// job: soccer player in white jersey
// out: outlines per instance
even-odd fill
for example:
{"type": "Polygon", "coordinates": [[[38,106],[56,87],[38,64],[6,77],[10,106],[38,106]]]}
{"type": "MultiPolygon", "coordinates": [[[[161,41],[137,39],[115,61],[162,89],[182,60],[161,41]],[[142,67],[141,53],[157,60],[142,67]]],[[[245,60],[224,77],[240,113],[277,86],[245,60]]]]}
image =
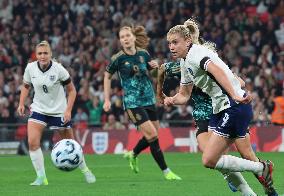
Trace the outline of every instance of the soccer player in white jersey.
{"type": "MultiPolygon", "coordinates": [[[[25,108],[24,104],[26,98],[29,94],[32,85],[34,89],[34,96],[33,101],[30,107],[31,109],[31,113],[28,120],[28,140],[30,157],[37,175],[36,180],[29,185],[48,185],[44,164],[44,159],[40,144],[42,133],[45,127],[48,126],[52,129],[58,130],[61,138],[64,139],[74,139],[73,131],[71,127],[71,113],[76,96],[76,90],[70,78],[68,71],[60,64],[51,60],[52,54],[50,46],[47,41],[41,41],[36,47],[36,56],[37,60],[28,64],[25,70],[23,78],[23,87],[22,85],[18,109],[17,110],[20,116],[24,116],[25,108]],[[67,100],[64,90],[64,86],[65,86],[68,96],[67,100]]],[[[94,183],[96,179],[92,172],[88,168],[84,159],[82,163],[79,167],[84,175],[88,183],[94,183]]]]}
{"type": "MultiPolygon", "coordinates": [[[[175,96],[165,98],[164,105],[185,104],[191,95],[193,84],[200,88],[204,92],[210,96],[212,100],[213,114],[209,123],[209,130],[213,132],[204,150],[202,157],[202,162],[205,167],[218,170],[223,173],[228,172],[238,172],[249,171],[255,174],[259,181],[265,188],[267,195],[277,195],[272,185],[273,183],[272,178],[273,164],[270,160],[258,162],[244,159],[229,155],[224,155],[225,150],[233,143],[236,142],[240,143],[245,142],[246,132],[250,121],[252,117],[252,106],[249,104],[252,99],[251,95],[242,89],[240,83],[225,63],[219,58],[217,53],[212,48],[212,44],[206,43],[202,45],[198,42],[199,30],[197,25],[192,19],[185,21],[184,25],[178,25],[170,29],[167,35],[167,39],[169,44],[169,48],[174,58],[181,58],[180,67],[181,65],[181,84],[179,92],[175,96]]],[[[244,148],[238,149],[241,154],[245,154],[246,149],[244,144],[244,148]]]]}

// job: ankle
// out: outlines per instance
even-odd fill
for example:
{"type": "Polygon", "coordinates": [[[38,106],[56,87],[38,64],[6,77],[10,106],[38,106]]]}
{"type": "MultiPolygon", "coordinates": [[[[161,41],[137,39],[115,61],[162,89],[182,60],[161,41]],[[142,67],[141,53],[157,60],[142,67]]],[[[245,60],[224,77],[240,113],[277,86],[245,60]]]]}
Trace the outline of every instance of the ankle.
{"type": "Polygon", "coordinates": [[[164,170],[163,171],[164,174],[168,174],[171,170],[168,168],[167,168],[164,170]]]}

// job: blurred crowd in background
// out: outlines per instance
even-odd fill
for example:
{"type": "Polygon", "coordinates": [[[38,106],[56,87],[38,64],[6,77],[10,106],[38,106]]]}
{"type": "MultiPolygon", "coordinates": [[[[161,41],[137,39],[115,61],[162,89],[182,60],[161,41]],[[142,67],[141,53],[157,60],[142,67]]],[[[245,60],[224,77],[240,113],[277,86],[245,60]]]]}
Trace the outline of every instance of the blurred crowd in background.
{"type": "MultiPolygon", "coordinates": [[[[28,62],[35,60],[35,45],[42,40],[48,40],[52,47],[53,57],[67,68],[76,87],[78,93],[73,112],[73,122],[80,122],[84,121],[94,126],[100,126],[105,129],[124,128],[128,126],[128,118],[123,109],[120,83],[117,77],[112,81],[112,90],[111,94],[112,108],[111,113],[104,113],[102,108],[103,102],[103,76],[106,65],[110,62],[111,56],[120,50],[117,34],[121,23],[128,22],[144,26],[151,40],[148,50],[152,57],[162,63],[171,60],[166,39],[166,33],[172,26],[183,23],[189,18],[194,17],[200,24],[201,36],[205,39],[216,43],[219,55],[231,68],[238,75],[245,80],[247,90],[251,91],[255,97],[253,102],[254,112],[254,122],[262,124],[268,123],[273,109],[273,99],[282,93],[284,84],[284,0],[207,0],[203,1],[193,0],[181,1],[175,0],[50,0],[0,0],[0,123],[24,123],[27,119],[18,117],[16,113],[23,72],[28,62]]],[[[158,118],[167,125],[174,126],[186,126],[191,125],[191,105],[175,107],[168,107],[158,104],[158,118]]],[[[170,85],[169,93],[174,94],[177,87],[176,85],[170,85]]],[[[153,83],[156,87],[156,78],[153,74],[153,83]]],[[[31,95],[26,104],[28,107],[31,102],[31,95]]]]}

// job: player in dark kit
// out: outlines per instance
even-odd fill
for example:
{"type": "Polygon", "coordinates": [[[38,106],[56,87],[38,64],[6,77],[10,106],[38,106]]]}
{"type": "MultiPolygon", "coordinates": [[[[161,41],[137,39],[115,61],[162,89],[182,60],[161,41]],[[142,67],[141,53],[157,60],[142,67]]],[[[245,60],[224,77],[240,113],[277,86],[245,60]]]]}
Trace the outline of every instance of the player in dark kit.
{"type": "Polygon", "coordinates": [[[170,180],[181,180],[181,178],[175,174],[168,168],[159,144],[158,135],[159,123],[157,117],[155,103],[156,103],[155,96],[151,81],[148,75],[148,70],[158,67],[158,64],[151,60],[149,54],[145,49],[147,47],[149,40],[143,27],[141,26],[134,27],[124,26],[119,30],[119,38],[123,49],[111,58],[111,62],[106,69],[104,80],[104,89],[105,101],[103,107],[105,111],[109,111],[111,107],[110,97],[111,79],[112,75],[116,72],[118,73],[124,93],[123,100],[124,107],[133,123],[137,126],[138,129],[143,135],[133,150],[125,153],[125,156],[129,161],[131,169],[136,173],[139,171],[137,155],[149,146],[152,155],[155,160],[164,174],[165,179],[170,180]]]}

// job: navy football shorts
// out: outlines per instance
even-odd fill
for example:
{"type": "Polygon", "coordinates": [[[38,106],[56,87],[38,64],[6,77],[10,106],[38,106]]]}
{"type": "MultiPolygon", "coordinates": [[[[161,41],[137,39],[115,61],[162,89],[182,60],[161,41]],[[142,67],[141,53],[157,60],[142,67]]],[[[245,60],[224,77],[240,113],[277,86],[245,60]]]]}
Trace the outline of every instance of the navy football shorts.
{"type": "Polygon", "coordinates": [[[70,129],[72,125],[70,121],[64,124],[63,119],[63,117],[58,117],[50,116],[42,114],[35,112],[31,112],[30,116],[28,120],[29,121],[35,122],[41,124],[45,126],[49,126],[50,129],[70,129]]]}
{"type": "Polygon", "coordinates": [[[250,121],[252,120],[253,114],[252,108],[251,104],[237,104],[233,106],[216,114],[213,114],[209,122],[209,130],[211,130],[216,134],[223,137],[228,138],[244,138],[246,135],[250,121]]]}

